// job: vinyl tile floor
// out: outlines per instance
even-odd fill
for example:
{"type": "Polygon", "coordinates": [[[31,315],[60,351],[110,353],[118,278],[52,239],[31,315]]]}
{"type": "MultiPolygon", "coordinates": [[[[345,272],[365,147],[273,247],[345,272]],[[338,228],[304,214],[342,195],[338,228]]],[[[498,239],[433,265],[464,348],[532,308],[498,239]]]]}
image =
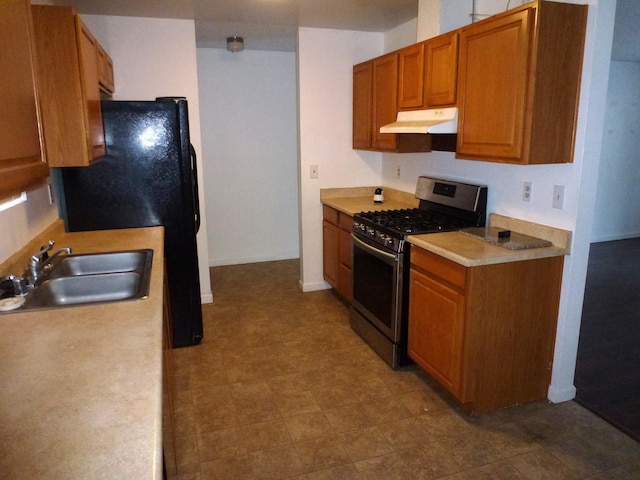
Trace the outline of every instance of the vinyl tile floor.
{"type": "Polygon", "coordinates": [[[349,328],[347,306],[330,291],[301,293],[298,286],[299,261],[291,260],[212,268],[213,304],[204,305],[204,340],[200,346],[172,350],[171,392],[175,412],[163,420],[173,426],[175,450],[168,447],[165,453],[169,480],[246,480],[279,479],[315,480],[514,479],[640,479],[640,444],[573,401],[554,405],[545,401],[519,406],[476,418],[464,413],[441,389],[415,366],[393,371],[349,328]]]}

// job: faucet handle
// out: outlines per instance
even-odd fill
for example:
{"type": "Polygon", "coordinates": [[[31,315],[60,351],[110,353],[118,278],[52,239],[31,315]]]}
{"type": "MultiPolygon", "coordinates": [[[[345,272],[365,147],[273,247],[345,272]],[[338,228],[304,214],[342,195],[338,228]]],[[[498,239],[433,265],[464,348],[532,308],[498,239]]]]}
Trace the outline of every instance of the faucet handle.
{"type": "Polygon", "coordinates": [[[13,296],[23,296],[27,294],[28,290],[26,282],[24,278],[20,276],[12,275],[8,275],[0,278],[0,284],[6,282],[10,282],[13,288],[13,296]]]}
{"type": "Polygon", "coordinates": [[[48,244],[41,247],[41,249],[38,253],[34,254],[31,258],[32,263],[36,263],[36,264],[45,260],[48,258],[48,253],[53,247],[55,243],[53,240],[49,240],[48,244]]]}

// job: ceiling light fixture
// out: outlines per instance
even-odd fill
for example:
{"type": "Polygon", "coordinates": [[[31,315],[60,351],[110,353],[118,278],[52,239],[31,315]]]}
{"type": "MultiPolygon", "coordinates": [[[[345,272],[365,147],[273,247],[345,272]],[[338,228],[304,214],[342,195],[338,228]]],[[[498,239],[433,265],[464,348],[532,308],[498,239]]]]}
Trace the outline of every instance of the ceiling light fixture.
{"type": "Polygon", "coordinates": [[[244,42],[243,37],[239,36],[232,36],[227,38],[227,51],[234,53],[239,52],[244,50],[244,42]]]}

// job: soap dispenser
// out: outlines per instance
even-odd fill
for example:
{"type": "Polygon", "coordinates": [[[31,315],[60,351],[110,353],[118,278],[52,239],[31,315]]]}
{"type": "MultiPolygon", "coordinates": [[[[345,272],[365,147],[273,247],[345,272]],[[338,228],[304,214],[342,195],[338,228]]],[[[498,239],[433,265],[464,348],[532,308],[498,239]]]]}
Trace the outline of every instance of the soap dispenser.
{"type": "Polygon", "coordinates": [[[383,189],[381,188],[376,188],[375,190],[374,197],[373,199],[375,203],[382,203],[384,202],[383,189]]]}

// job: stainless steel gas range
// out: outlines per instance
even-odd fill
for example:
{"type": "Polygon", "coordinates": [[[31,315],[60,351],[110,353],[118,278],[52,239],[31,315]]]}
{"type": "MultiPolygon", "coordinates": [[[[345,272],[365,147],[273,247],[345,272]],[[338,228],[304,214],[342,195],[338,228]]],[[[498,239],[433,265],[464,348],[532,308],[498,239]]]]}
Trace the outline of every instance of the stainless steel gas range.
{"type": "Polygon", "coordinates": [[[351,327],[393,368],[412,363],[407,354],[407,333],[409,286],[410,245],[405,239],[410,235],[452,231],[470,227],[480,227],[485,225],[487,202],[487,187],[421,176],[417,181],[416,196],[420,201],[419,208],[357,213],[353,218],[352,249],[352,270],[353,296],[350,318],[351,327]]]}

